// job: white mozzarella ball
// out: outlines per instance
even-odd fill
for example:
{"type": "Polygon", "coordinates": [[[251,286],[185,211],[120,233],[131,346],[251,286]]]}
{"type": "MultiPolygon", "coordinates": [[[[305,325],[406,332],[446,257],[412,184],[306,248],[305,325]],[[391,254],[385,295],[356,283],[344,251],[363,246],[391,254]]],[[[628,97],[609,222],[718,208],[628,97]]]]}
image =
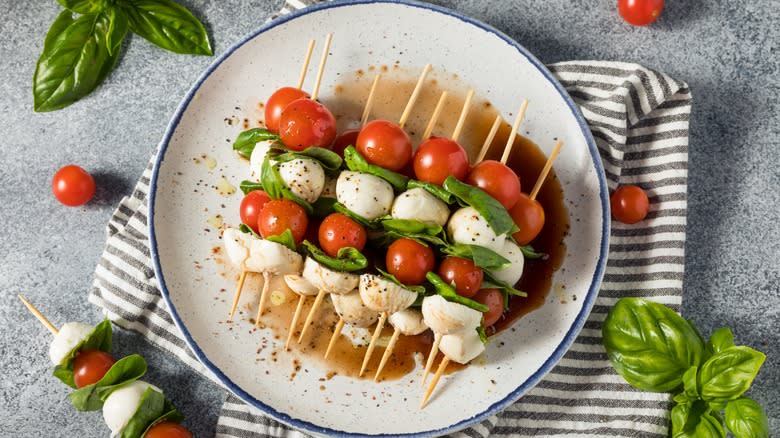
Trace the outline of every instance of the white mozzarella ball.
{"type": "Polygon", "coordinates": [[[392,217],[398,219],[407,219],[436,224],[442,226],[446,225],[449,214],[449,209],[447,204],[423,188],[413,188],[400,194],[394,201],[391,212],[392,217]]]}
{"type": "Polygon", "coordinates": [[[301,255],[284,245],[272,241],[254,238],[251,242],[249,258],[245,262],[246,269],[253,272],[268,272],[275,275],[294,274],[300,273],[303,263],[303,259],[301,255]]]}
{"type": "Polygon", "coordinates": [[[473,207],[465,207],[454,212],[450,218],[447,227],[447,233],[454,243],[477,245],[490,249],[497,252],[502,249],[506,237],[504,234],[497,236],[488,223],[473,207]]]}
{"type": "Polygon", "coordinates": [[[241,231],[235,228],[225,228],[223,234],[223,240],[225,247],[226,253],[229,259],[234,266],[245,270],[244,262],[248,259],[252,239],[253,240],[257,240],[257,238],[249,234],[241,232],[241,231]]]}
{"type": "Polygon", "coordinates": [[[61,327],[50,344],[49,353],[51,361],[55,365],[59,365],[73,349],[77,346],[93,331],[94,327],[80,322],[68,322],[61,327]]]}
{"type": "Polygon", "coordinates": [[[449,334],[456,333],[476,328],[481,322],[483,314],[478,311],[457,303],[448,301],[439,295],[433,295],[425,298],[422,304],[422,312],[426,324],[431,328],[434,333],[445,334],[449,334]]]}
{"type": "Polygon", "coordinates": [[[303,272],[302,276],[319,290],[324,290],[329,293],[334,294],[346,294],[357,288],[359,279],[358,275],[345,272],[341,272],[330,269],[322,265],[312,258],[308,256],[304,263],[303,272]]]}
{"type": "Polygon", "coordinates": [[[493,277],[508,284],[508,285],[513,286],[517,283],[523,274],[524,264],[524,257],[518,245],[508,238],[501,250],[496,252],[511,262],[509,266],[501,270],[490,272],[493,277]]]}
{"type": "Polygon", "coordinates": [[[408,290],[394,283],[379,276],[370,274],[362,274],[360,278],[359,292],[364,304],[368,307],[378,312],[386,312],[390,314],[398,312],[411,306],[417,298],[417,293],[408,290]]]}
{"type": "Polygon", "coordinates": [[[390,315],[388,320],[390,324],[402,334],[408,336],[412,336],[417,335],[425,331],[429,327],[425,324],[423,315],[419,310],[408,308],[390,315]]]}
{"type": "Polygon", "coordinates": [[[120,435],[140,405],[142,397],[145,391],[150,388],[161,393],[160,389],[144,381],[137,380],[118,389],[112,392],[105,401],[102,412],[105,423],[110,428],[112,437],[120,435]]]}
{"type": "MultiPolygon", "coordinates": [[[[261,178],[261,171],[263,162],[268,152],[274,144],[274,142],[270,140],[257,142],[250,157],[250,179],[259,182],[261,178]]],[[[274,164],[273,160],[270,164],[274,164]]]]}
{"type": "Polygon", "coordinates": [[[466,364],[481,354],[486,349],[480,338],[475,328],[455,334],[443,335],[438,349],[447,357],[451,360],[461,364],[466,364]]]}
{"type": "Polygon", "coordinates": [[[372,325],[378,320],[378,312],[368,308],[363,302],[357,289],[347,294],[330,296],[337,314],[347,323],[355,327],[364,328],[372,325]]]}
{"type": "Polygon", "coordinates": [[[288,274],[284,276],[285,282],[290,289],[294,292],[299,295],[308,296],[312,296],[317,295],[318,289],[307,280],[303,276],[295,274],[288,274]]]}
{"type": "Polygon", "coordinates": [[[393,188],[388,182],[376,176],[364,173],[348,171],[344,171],[339,175],[336,188],[337,200],[353,212],[368,220],[372,220],[388,214],[393,202],[393,188]]]}
{"type": "Polygon", "coordinates": [[[318,199],[323,190],[325,183],[325,174],[321,165],[315,160],[307,158],[298,158],[280,164],[279,169],[279,173],[286,186],[296,195],[310,203],[312,203],[318,199]]]}

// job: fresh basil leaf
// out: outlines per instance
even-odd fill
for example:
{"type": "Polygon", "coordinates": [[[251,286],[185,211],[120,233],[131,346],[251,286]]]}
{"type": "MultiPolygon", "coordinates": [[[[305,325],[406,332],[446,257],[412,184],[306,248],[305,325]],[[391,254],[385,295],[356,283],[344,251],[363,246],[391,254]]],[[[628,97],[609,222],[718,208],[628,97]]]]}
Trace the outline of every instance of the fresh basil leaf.
{"type": "Polygon", "coordinates": [[[381,226],[387,231],[394,231],[403,234],[423,234],[431,236],[438,236],[443,230],[440,225],[427,223],[415,220],[405,219],[387,219],[382,221],[381,226]]]}
{"type": "Polygon", "coordinates": [[[729,328],[725,327],[716,330],[711,334],[710,338],[707,342],[706,347],[711,356],[729,348],[735,346],[733,333],[729,328]]]}
{"type": "Polygon", "coordinates": [[[263,128],[254,128],[240,132],[233,144],[233,150],[237,151],[242,156],[249,159],[257,143],[264,141],[279,141],[279,135],[271,132],[263,128]]]}
{"type": "Polygon", "coordinates": [[[393,186],[394,190],[398,193],[406,190],[407,184],[409,178],[399,173],[394,172],[376,165],[371,164],[352,146],[348,146],[344,151],[344,161],[350,170],[369,174],[379,177],[383,179],[393,186]]]}
{"type": "Polygon", "coordinates": [[[264,189],[271,199],[280,199],[282,198],[292,200],[302,207],[306,211],[307,215],[311,215],[313,211],[312,205],[292,192],[285,184],[279,172],[279,164],[271,164],[270,156],[266,156],[261,167],[261,183],[264,189]]]}
{"type": "Polygon", "coordinates": [[[258,238],[262,238],[260,235],[255,232],[252,228],[247,225],[242,223],[239,227],[239,231],[244,232],[242,233],[250,234],[255,237],[258,238]]]}
{"type": "Polygon", "coordinates": [[[684,404],[675,406],[672,410],[671,416],[672,420],[672,432],[671,436],[675,438],[700,438],[705,437],[710,438],[725,437],[725,431],[721,423],[712,412],[708,411],[705,403],[699,400],[693,403],[684,404]]]}
{"type": "Polygon", "coordinates": [[[110,24],[108,16],[104,13],[96,15],[83,15],[70,22],[65,14],[71,14],[67,12],[60,15],[49,30],[43,52],[38,60],[33,80],[34,110],[38,112],[52,111],[66,107],[90,93],[105,79],[113,68],[118,57],[116,53],[110,54],[106,45],[108,31],[110,24]]]}
{"type": "Polygon", "coordinates": [[[422,285],[407,285],[403,284],[393,275],[377,267],[374,268],[379,272],[382,277],[391,282],[410,291],[420,294],[424,294],[426,292],[426,288],[422,285]]]}
{"type": "MultiPolygon", "coordinates": [[[[483,271],[483,275],[484,279],[481,288],[496,288],[501,290],[507,294],[520,297],[526,297],[529,295],[525,292],[517,289],[503,281],[497,279],[488,271],[483,271]]],[[[505,304],[505,308],[508,308],[508,296],[505,304]]]]}
{"type": "Polygon", "coordinates": [[[274,159],[280,162],[285,162],[300,158],[308,158],[316,160],[322,167],[326,174],[333,176],[337,176],[340,172],[343,161],[339,155],[327,149],[320,147],[309,147],[301,151],[288,151],[274,157],[274,159]]]}
{"type": "Polygon", "coordinates": [[[120,8],[114,7],[110,7],[106,12],[109,20],[109,24],[106,36],[106,44],[108,52],[112,56],[118,54],[122,43],[129,29],[129,22],[126,14],[120,8]]]}
{"type": "Polygon", "coordinates": [[[74,379],[74,373],[71,367],[67,368],[60,365],[56,365],[54,369],[52,374],[61,381],[68,386],[75,389],[76,387],[74,379]]]}
{"type": "Polygon", "coordinates": [[[240,184],[240,189],[245,195],[253,191],[259,190],[263,190],[263,186],[262,183],[248,180],[243,180],[240,184]]]}
{"type": "Polygon", "coordinates": [[[484,313],[490,309],[485,305],[473,300],[457,294],[452,286],[448,284],[434,272],[427,272],[426,277],[436,290],[437,294],[449,301],[464,305],[470,308],[484,313]]]}
{"type": "Polygon", "coordinates": [[[74,407],[80,411],[91,411],[101,409],[106,398],[115,390],[124,385],[132,382],[140,378],[146,373],[147,365],[144,359],[139,354],[134,354],[120,359],[112,365],[112,366],[98,382],[78,389],[69,395],[74,407]]]}
{"type": "Polygon", "coordinates": [[[415,241],[426,247],[432,245],[440,249],[448,244],[439,237],[427,234],[417,233],[401,233],[393,230],[384,232],[384,242],[379,246],[388,246],[394,241],[401,238],[407,238],[415,241]]]}
{"type": "Polygon", "coordinates": [[[382,218],[380,218],[373,220],[369,220],[355,213],[350,210],[340,202],[335,202],[331,205],[335,211],[345,215],[349,217],[360,224],[366,228],[371,229],[377,229],[380,225],[382,218]]]}
{"type": "Polygon", "coordinates": [[[407,183],[407,190],[414,188],[422,188],[424,189],[444,202],[448,204],[452,204],[454,202],[452,194],[440,186],[427,182],[410,179],[407,183]]]}
{"type": "Polygon", "coordinates": [[[602,332],[604,344],[613,367],[631,385],[643,390],[655,392],[669,392],[681,385],[683,374],[691,367],[700,365],[704,349],[704,345],[688,321],[664,305],[638,298],[621,298],[609,313],[603,325],[602,332]]]}
{"type": "Polygon", "coordinates": [[[700,383],[702,399],[709,401],[719,401],[734,400],[740,397],[751,385],[766,357],[763,353],[746,346],[734,346],[721,351],[708,359],[701,367],[698,378],[700,383]]]}
{"type": "Polygon", "coordinates": [[[204,26],[188,9],[171,0],[132,0],[120,2],[121,7],[128,13],[131,30],[135,33],[161,48],[180,54],[212,55],[212,49],[204,26]]]}
{"type": "Polygon", "coordinates": [[[764,411],[760,404],[750,398],[742,397],[728,402],[725,408],[725,421],[726,425],[733,435],[738,438],[769,438],[769,427],[768,420],[764,411]]]}
{"type": "Polygon", "coordinates": [[[297,251],[297,247],[294,238],[290,229],[288,228],[282,233],[278,235],[272,235],[267,237],[266,240],[281,244],[293,251],[297,251]]]}
{"type": "Polygon", "coordinates": [[[545,259],[549,256],[544,253],[538,252],[530,245],[525,245],[523,246],[519,246],[521,252],[526,259],[545,259]]]}
{"type": "Polygon", "coordinates": [[[147,388],[142,397],[138,408],[128,422],[119,438],[141,438],[148,427],[157,419],[165,413],[166,401],[163,394],[151,388],[147,388]]]}
{"type": "Polygon", "coordinates": [[[487,248],[481,246],[468,244],[449,244],[440,249],[443,253],[454,256],[469,259],[473,261],[475,265],[483,269],[488,270],[495,271],[507,268],[511,264],[510,261],[499,254],[487,248]]]}
{"type": "Polygon", "coordinates": [[[160,423],[164,421],[168,421],[172,422],[179,423],[184,420],[184,416],[185,415],[181,414],[166,398],[164,406],[164,413],[150,424],[143,433],[140,437],[145,437],[151,428],[160,423]]]}
{"type": "Polygon", "coordinates": [[[699,398],[699,392],[697,379],[697,375],[698,367],[692,366],[684,373],[682,377],[683,387],[684,388],[683,392],[689,400],[695,400],[699,398]]]}
{"type": "Polygon", "coordinates": [[[475,209],[487,222],[493,231],[498,235],[513,233],[519,230],[516,224],[502,204],[482,190],[464,183],[452,176],[448,176],[443,183],[443,187],[461,201],[475,209]]]}
{"type": "Polygon", "coordinates": [[[489,339],[484,327],[481,325],[476,328],[476,329],[481,341],[484,345],[489,343],[489,339]]]}
{"type": "Polygon", "coordinates": [[[316,218],[320,219],[324,218],[329,215],[335,211],[334,204],[338,201],[334,198],[326,197],[323,196],[319,198],[312,204],[311,203],[313,211],[312,215],[316,218]]]}
{"type": "Polygon", "coordinates": [[[309,255],[319,263],[331,269],[342,272],[352,272],[364,269],[368,266],[368,260],[360,251],[352,247],[341,248],[338,252],[336,258],[331,257],[307,240],[304,240],[302,244],[309,255]]]}
{"type": "Polygon", "coordinates": [[[95,14],[103,11],[107,6],[107,0],[57,0],[61,5],[70,11],[82,14],[95,14]]]}
{"type": "Polygon", "coordinates": [[[690,403],[696,400],[697,399],[691,399],[685,392],[681,392],[672,397],[672,400],[676,403],[681,404],[690,403]]]}

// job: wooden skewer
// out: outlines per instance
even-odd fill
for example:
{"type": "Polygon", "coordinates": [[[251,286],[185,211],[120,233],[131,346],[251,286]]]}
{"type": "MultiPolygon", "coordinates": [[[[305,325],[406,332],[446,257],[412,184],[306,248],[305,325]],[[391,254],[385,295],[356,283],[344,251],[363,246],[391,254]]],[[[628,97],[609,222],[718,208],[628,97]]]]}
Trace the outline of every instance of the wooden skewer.
{"type": "Polygon", "coordinates": [[[382,312],[378,321],[374,332],[371,339],[362,364],[359,376],[362,377],[375,347],[376,342],[379,337],[388,317],[387,312],[382,312]]]}
{"type": "Polygon", "coordinates": [[[424,140],[430,138],[433,130],[437,122],[443,108],[445,102],[448,96],[448,91],[443,91],[439,99],[423,134],[422,139],[424,140]]]}
{"type": "Polygon", "coordinates": [[[500,115],[497,115],[489,132],[485,140],[477,158],[474,163],[478,163],[483,161],[485,156],[491,145],[500,126],[502,119],[500,115]]]}
{"type": "Polygon", "coordinates": [[[58,328],[51,323],[35,306],[26,299],[23,295],[19,294],[18,297],[33,315],[53,334],[57,334],[59,332],[58,328]]]}
{"type": "Polygon", "coordinates": [[[422,71],[417,83],[401,116],[399,120],[399,127],[403,128],[409,117],[412,109],[422,89],[425,78],[432,68],[432,64],[427,64],[422,71]]]}
{"type": "Polygon", "coordinates": [[[380,79],[382,75],[378,73],[375,78],[370,89],[361,119],[361,129],[367,123],[373,104],[375,96],[375,92],[380,79]]]}
{"type": "Polygon", "coordinates": [[[393,350],[398,339],[400,334],[400,330],[396,327],[389,342],[382,357],[374,377],[374,382],[378,381],[379,376],[386,363],[392,354],[393,350]]]}
{"type": "Polygon", "coordinates": [[[322,78],[324,73],[325,66],[328,56],[333,34],[329,33],[326,37],[325,44],[320,62],[319,68],[317,74],[315,83],[312,92],[311,97],[312,101],[317,99],[321,83],[322,78]]]}
{"type": "Polygon", "coordinates": [[[423,409],[426,405],[430,397],[442,375],[451,360],[445,356],[442,360],[435,374],[431,383],[428,387],[419,406],[420,409],[423,409]]]}
{"type": "Polygon", "coordinates": [[[525,116],[526,111],[528,106],[528,101],[524,99],[521,104],[516,117],[509,136],[502,156],[500,161],[502,164],[506,164],[510,154],[519,127],[525,116]]]}
{"type": "Polygon", "coordinates": [[[563,145],[563,140],[558,140],[555,145],[536,182],[534,187],[529,196],[530,200],[534,200],[538,193],[547,176],[563,145]]]}
{"type": "Polygon", "coordinates": [[[321,288],[318,293],[305,321],[300,335],[297,341],[299,343],[301,343],[307,331],[319,309],[320,306],[326,294],[325,290],[321,288]]]}
{"type": "Polygon", "coordinates": [[[434,341],[431,349],[428,356],[422,380],[421,386],[424,386],[428,375],[432,367],[434,360],[438,353],[438,348],[442,338],[442,335],[439,333],[434,333],[434,341]]]}
{"type": "Polygon", "coordinates": [[[292,318],[288,333],[288,336],[286,340],[285,349],[289,349],[290,344],[293,336],[294,330],[297,325],[303,306],[306,297],[303,295],[299,295],[299,299],[297,304],[296,309],[292,318]]]}
{"type": "Polygon", "coordinates": [[[335,344],[335,342],[338,338],[345,323],[345,321],[340,317],[335,327],[324,356],[326,360],[329,355],[331,350],[335,344]]]}
{"type": "Polygon", "coordinates": [[[307,74],[309,64],[315,45],[316,41],[312,38],[309,42],[307,52],[302,66],[297,85],[297,89],[301,89],[303,85],[305,78],[307,74]]]}
{"type": "Polygon", "coordinates": [[[233,300],[229,314],[229,320],[232,320],[235,312],[237,308],[242,290],[248,271],[242,270],[237,284],[237,288],[234,294],[233,300]]]}
{"type": "Polygon", "coordinates": [[[260,323],[260,319],[264,309],[264,305],[267,299],[267,296],[270,289],[271,274],[268,272],[263,272],[263,277],[264,281],[258,306],[258,310],[256,318],[255,327],[259,327],[260,323]]]}
{"type": "Polygon", "coordinates": [[[474,89],[470,89],[468,92],[464,102],[462,110],[455,128],[451,136],[451,140],[457,142],[463,128],[465,124],[465,121],[471,106],[471,102],[474,95],[474,89]]]}

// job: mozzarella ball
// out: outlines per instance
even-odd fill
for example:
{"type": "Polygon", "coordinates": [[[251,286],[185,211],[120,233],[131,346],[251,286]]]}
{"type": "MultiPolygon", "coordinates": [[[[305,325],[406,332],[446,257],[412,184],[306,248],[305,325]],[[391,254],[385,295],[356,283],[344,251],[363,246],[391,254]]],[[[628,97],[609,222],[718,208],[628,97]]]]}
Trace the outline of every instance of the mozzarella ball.
{"type": "Polygon", "coordinates": [[[73,349],[75,348],[93,331],[94,327],[80,322],[68,322],[61,327],[50,344],[49,353],[51,361],[55,365],[60,365],[73,349]]]}
{"type": "Polygon", "coordinates": [[[288,274],[284,276],[285,282],[290,289],[297,294],[305,296],[312,296],[317,295],[318,289],[307,280],[303,276],[295,274],[288,274]]]}
{"type": "Polygon", "coordinates": [[[315,160],[307,158],[299,158],[279,164],[279,173],[286,186],[296,195],[310,203],[316,202],[323,190],[325,183],[325,173],[320,164],[315,160]]]}
{"type": "Polygon", "coordinates": [[[425,298],[422,304],[422,312],[426,324],[431,328],[433,332],[446,335],[474,329],[481,324],[482,317],[482,313],[478,311],[457,303],[451,302],[438,295],[433,295],[425,298]]]}
{"type": "Polygon", "coordinates": [[[497,236],[488,223],[473,207],[465,207],[454,212],[451,216],[447,225],[447,232],[452,241],[456,243],[476,245],[490,249],[497,252],[502,249],[506,236],[504,234],[497,236]]]}
{"type": "MultiPolygon", "coordinates": [[[[270,140],[266,140],[257,143],[254,148],[252,153],[250,156],[250,178],[258,183],[261,179],[261,171],[263,162],[268,152],[274,144],[274,142],[270,140]]],[[[274,164],[273,159],[271,164],[274,164]]]]}
{"type": "Polygon", "coordinates": [[[105,401],[103,408],[103,417],[106,424],[110,429],[113,437],[121,434],[129,421],[137,410],[141,402],[141,399],[145,391],[150,388],[161,393],[160,389],[144,381],[137,380],[122,387],[112,392],[105,401]]]}
{"type": "Polygon", "coordinates": [[[364,328],[372,325],[378,320],[378,312],[368,308],[363,302],[357,289],[347,294],[330,296],[337,314],[347,323],[355,327],[364,328]]]}
{"type": "Polygon", "coordinates": [[[251,242],[249,258],[245,262],[246,269],[255,272],[268,272],[275,275],[293,274],[297,274],[301,272],[303,261],[302,256],[284,245],[264,239],[255,239],[251,242]]]}
{"type": "Polygon", "coordinates": [[[408,290],[394,283],[379,276],[368,274],[362,274],[360,278],[359,292],[364,304],[371,309],[380,312],[386,312],[392,314],[398,312],[411,306],[417,298],[417,293],[408,290]]]}
{"type": "Polygon", "coordinates": [[[226,253],[229,259],[234,266],[241,269],[245,269],[244,262],[249,256],[249,252],[252,240],[257,240],[257,238],[250,234],[241,232],[241,231],[235,228],[225,228],[223,234],[223,240],[225,247],[226,253]]]}
{"type": "Polygon", "coordinates": [[[461,364],[466,364],[481,354],[486,349],[482,342],[476,329],[464,331],[456,334],[443,335],[438,349],[447,357],[451,360],[461,364]]]}
{"type": "Polygon", "coordinates": [[[442,226],[446,225],[449,214],[449,209],[446,203],[422,188],[413,188],[402,193],[394,200],[391,212],[392,218],[401,219],[417,220],[422,222],[431,223],[442,226]]]}
{"type": "Polygon", "coordinates": [[[425,331],[428,327],[425,323],[422,313],[419,310],[408,308],[391,314],[388,319],[389,323],[403,335],[412,336],[417,335],[425,331]]]}
{"type": "Polygon", "coordinates": [[[376,176],[364,173],[348,171],[344,171],[339,175],[336,188],[337,200],[350,210],[366,219],[371,220],[387,215],[390,211],[393,201],[393,188],[388,182],[376,176]]]}
{"type": "Polygon", "coordinates": [[[496,252],[510,261],[510,265],[504,269],[490,272],[492,276],[496,279],[504,282],[511,286],[514,286],[522,276],[524,267],[524,257],[519,246],[515,244],[512,240],[507,239],[504,244],[501,250],[496,252]]]}
{"type": "Polygon", "coordinates": [[[304,264],[303,271],[303,277],[319,290],[324,290],[329,293],[334,294],[346,294],[357,288],[359,279],[358,275],[345,272],[341,272],[330,269],[322,265],[312,258],[307,256],[304,264]]]}

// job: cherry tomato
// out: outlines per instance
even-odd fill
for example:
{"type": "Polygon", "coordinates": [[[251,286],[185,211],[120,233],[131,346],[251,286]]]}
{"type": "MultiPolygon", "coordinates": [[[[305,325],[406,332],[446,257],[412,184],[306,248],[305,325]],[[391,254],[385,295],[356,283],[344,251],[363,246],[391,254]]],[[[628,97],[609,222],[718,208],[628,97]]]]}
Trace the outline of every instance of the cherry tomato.
{"type": "Polygon", "coordinates": [[[189,430],[180,424],[168,421],[163,421],[150,428],[143,438],[192,438],[193,436],[189,430]]]}
{"type": "Polygon", "coordinates": [[[435,261],[434,254],[431,248],[423,245],[411,239],[406,238],[402,238],[393,242],[388,248],[386,256],[386,261],[387,271],[398,279],[401,283],[409,285],[418,285],[423,283],[426,279],[425,275],[434,269],[435,261]]]}
{"type": "Polygon", "coordinates": [[[74,381],[77,388],[81,388],[88,385],[98,382],[108,371],[115,362],[114,358],[109,354],[100,350],[84,350],[77,354],[73,363],[74,381]]]}
{"type": "Polygon", "coordinates": [[[318,235],[320,247],[331,257],[336,257],[340,248],[353,247],[361,251],[365,246],[367,238],[366,230],[361,225],[345,215],[338,213],[333,213],[325,218],[320,226],[318,235]]]}
{"type": "Polygon", "coordinates": [[[510,215],[520,230],[512,235],[519,245],[526,245],[536,238],[544,226],[545,222],[545,213],[543,208],[539,202],[531,199],[528,195],[521,193],[516,205],[509,210],[510,215]]]}
{"type": "Polygon", "coordinates": [[[660,15],[664,7],[664,0],[618,0],[618,11],[625,21],[633,25],[642,26],[647,25],[655,21],[660,15]]]}
{"type": "Polygon", "coordinates": [[[63,204],[67,206],[78,206],[87,203],[93,196],[95,192],[95,182],[92,176],[82,168],[76,165],[67,165],[58,170],[55,174],[52,181],[52,190],[55,197],[63,204]]]}
{"type": "Polygon", "coordinates": [[[269,98],[265,104],[265,125],[268,130],[275,132],[279,132],[279,124],[283,110],[293,101],[303,98],[309,98],[308,93],[293,87],[282,87],[273,93],[269,98]]]}
{"type": "Polygon", "coordinates": [[[620,222],[627,224],[633,224],[643,220],[647,216],[649,208],[649,200],[645,192],[639,187],[632,185],[627,185],[619,188],[612,194],[610,203],[613,217],[620,222]]]}
{"type": "Polygon", "coordinates": [[[414,170],[417,179],[439,185],[441,185],[447,177],[451,175],[460,180],[464,180],[469,171],[469,162],[468,157],[464,149],[456,142],[449,139],[437,137],[431,137],[420,144],[413,158],[414,170]]]}
{"type": "Polygon", "coordinates": [[[347,146],[354,146],[357,144],[357,140],[360,130],[348,130],[343,133],[336,138],[332,150],[334,152],[343,157],[343,153],[347,146]]]}
{"type": "Polygon", "coordinates": [[[491,160],[485,160],[476,165],[467,176],[466,181],[469,184],[480,188],[496,199],[507,209],[512,208],[517,201],[520,194],[521,186],[519,178],[514,171],[507,166],[497,161],[491,160]]]}
{"type": "Polygon", "coordinates": [[[503,297],[499,289],[483,289],[478,291],[472,299],[489,307],[489,310],[483,314],[483,326],[486,328],[495,324],[501,317],[503,313],[503,297]]]}
{"type": "Polygon", "coordinates": [[[282,143],[289,148],[298,151],[305,149],[311,146],[329,148],[336,137],[336,120],[332,113],[323,105],[313,100],[307,98],[303,98],[294,101],[287,105],[282,112],[279,124],[279,133],[282,143]]]}
{"type": "Polygon", "coordinates": [[[306,232],[308,222],[308,218],[303,208],[295,202],[285,199],[268,201],[258,215],[258,226],[259,234],[265,238],[269,236],[282,234],[285,230],[290,229],[297,245],[301,243],[306,232]]]}
{"type": "Polygon", "coordinates": [[[356,149],[365,157],[368,162],[393,171],[397,171],[401,169],[408,163],[412,156],[412,145],[409,137],[404,130],[394,123],[383,120],[373,120],[365,125],[358,135],[356,149]]]}
{"type": "Polygon", "coordinates": [[[247,194],[243,199],[240,206],[240,217],[242,222],[259,234],[258,223],[258,216],[263,207],[271,200],[267,193],[261,190],[256,190],[247,194]]]}
{"type": "Polygon", "coordinates": [[[473,297],[478,291],[483,279],[483,270],[475,265],[471,260],[453,256],[445,258],[439,266],[438,273],[446,283],[455,285],[456,292],[460,295],[469,298],[473,297]]]}

